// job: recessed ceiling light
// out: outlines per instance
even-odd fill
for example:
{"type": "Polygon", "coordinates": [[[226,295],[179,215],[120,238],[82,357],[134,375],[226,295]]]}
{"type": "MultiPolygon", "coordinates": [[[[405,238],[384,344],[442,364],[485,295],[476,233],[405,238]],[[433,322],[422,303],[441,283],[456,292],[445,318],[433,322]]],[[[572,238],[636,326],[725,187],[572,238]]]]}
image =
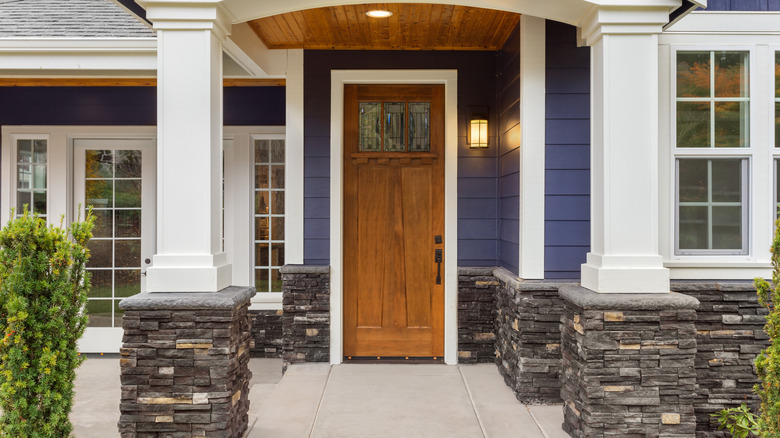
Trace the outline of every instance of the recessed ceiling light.
{"type": "Polygon", "coordinates": [[[394,14],[390,11],[384,10],[371,10],[366,12],[366,15],[370,17],[377,18],[386,18],[391,16],[394,14]]]}

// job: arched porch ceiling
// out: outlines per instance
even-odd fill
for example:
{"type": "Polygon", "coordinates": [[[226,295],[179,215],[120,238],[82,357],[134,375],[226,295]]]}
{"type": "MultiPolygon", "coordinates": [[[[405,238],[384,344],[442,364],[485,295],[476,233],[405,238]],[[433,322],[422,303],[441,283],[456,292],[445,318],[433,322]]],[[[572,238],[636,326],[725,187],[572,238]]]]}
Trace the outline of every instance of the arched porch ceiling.
{"type": "Polygon", "coordinates": [[[502,47],[518,24],[520,17],[518,13],[455,5],[398,3],[394,4],[373,3],[367,4],[334,6],[291,12],[253,20],[248,23],[257,35],[269,49],[348,49],[381,50],[497,50],[502,47]],[[369,18],[364,13],[374,9],[385,9],[394,13],[390,18],[369,18]]]}
{"type": "MultiPolygon", "coordinates": [[[[380,3],[387,6],[397,3],[420,3],[463,6],[525,14],[575,25],[579,25],[581,20],[594,5],[601,3],[615,3],[612,0],[466,0],[391,0],[380,3]]],[[[291,12],[335,6],[364,4],[366,0],[295,0],[273,1],[241,0],[224,0],[224,4],[234,17],[234,23],[239,23],[291,12]]]]}

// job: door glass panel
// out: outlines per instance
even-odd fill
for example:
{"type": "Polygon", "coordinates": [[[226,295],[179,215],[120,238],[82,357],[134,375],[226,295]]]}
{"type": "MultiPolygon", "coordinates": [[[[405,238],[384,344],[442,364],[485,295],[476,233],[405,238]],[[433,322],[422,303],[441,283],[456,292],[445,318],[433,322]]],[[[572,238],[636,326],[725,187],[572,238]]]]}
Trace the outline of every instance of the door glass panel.
{"type": "Polygon", "coordinates": [[[256,142],[255,176],[254,253],[255,287],[258,292],[281,292],[281,285],[271,281],[271,269],[281,267],[284,263],[283,246],[284,246],[285,160],[284,140],[258,140],[256,142]]]}
{"type": "Polygon", "coordinates": [[[381,151],[381,105],[377,102],[359,102],[359,145],[360,151],[381,151]]]}
{"type": "Polygon", "coordinates": [[[117,306],[121,299],[141,292],[141,244],[142,196],[141,164],[142,152],[138,150],[86,150],[85,155],[85,193],[86,207],[91,207],[96,218],[96,224],[93,237],[88,244],[91,254],[88,269],[92,277],[93,290],[88,299],[87,311],[90,327],[121,327],[121,317],[123,313],[117,306]]]}
{"type": "Polygon", "coordinates": [[[405,151],[404,137],[405,137],[405,102],[386,102],[384,106],[384,150],[387,152],[401,152],[405,151]]]}
{"type": "Polygon", "coordinates": [[[409,102],[409,151],[420,152],[430,152],[430,102],[409,102]]]}

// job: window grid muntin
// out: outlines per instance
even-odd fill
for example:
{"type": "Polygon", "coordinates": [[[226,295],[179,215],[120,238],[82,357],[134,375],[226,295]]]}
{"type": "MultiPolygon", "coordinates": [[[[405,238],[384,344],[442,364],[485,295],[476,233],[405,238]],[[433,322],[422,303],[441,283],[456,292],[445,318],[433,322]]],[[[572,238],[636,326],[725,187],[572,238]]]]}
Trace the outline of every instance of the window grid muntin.
{"type": "MultiPolygon", "coordinates": [[[[751,148],[751,111],[750,90],[752,82],[750,64],[751,53],[747,50],[697,50],[678,50],[675,55],[674,68],[675,73],[674,86],[674,97],[676,103],[688,102],[693,103],[708,103],[710,111],[709,118],[709,145],[705,148],[751,148]],[[694,53],[697,52],[709,52],[709,97],[677,97],[678,77],[678,61],[680,53],[694,53]],[[716,97],[715,53],[742,53],[745,61],[744,68],[744,88],[745,97],[716,97]],[[715,103],[730,103],[737,102],[746,104],[745,117],[741,121],[741,128],[745,136],[745,144],[741,146],[716,146],[715,124],[716,118],[715,103]]],[[[675,104],[675,110],[673,116],[675,121],[673,133],[675,148],[682,148],[677,146],[678,136],[677,118],[678,110],[675,104]]],[[[685,148],[697,149],[701,147],[685,147],[685,148]]]]}
{"type": "MultiPolygon", "coordinates": [[[[142,157],[143,151],[131,149],[108,149],[104,150],[89,149],[84,152],[96,152],[109,153],[111,157],[111,176],[89,177],[84,178],[86,191],[88,181],[110,181],[112,185],[111,207],[96,207],[90,203],[86,192],[84,198],[87,207],[92,206],[94,211],[111,211],[111,236],[92,237],[89,243],[96,242],[111,242],[110,266],[89,266],[85,269],[92,275],[97,272],[110,272],[110,281],[111,297],[87,297],[87,314],[91,314],[89,307],[101,302],[109,302],[111,307],[110,314],[110,325],[96,325],[94,320],[88,320],[88,327],[121,327],[121,320],[117,321],[124,313],[118,306],[118,302],[130,295],[117,295],[117,272],[137,273],[139,290],[135,293],[140,293],[141,261],[140,253],[142,237],[117,236],[117,211],[136,211],[140,213],[138,219],[139,228],[141,227],[143,211],[140,203],[138,207],[117,207],[117,181],[139,181],[142,189],[143,185],[142,174],[134,177],[117,177],[117,158],[120,152],[128,152],[133,151],[138,152],[138,158],[142,157]],[[137,261],[139,265],[130,267],[116,266],[117,248],[117,242],[122,243],[127,241],[138,242],[139,256],[137,261]]],[[[144,192],[140,190],[139,197],[144,192]]]]}
{"type": "Polygon", "coordinates": [[[15,144],[16,148],[15,169],[16,173],[15,190],[15,199],[16,217],[20,217],[23,213],[25,204],[30,213],[38,215],[46,220],[48,209],[48,151],[49,147],[47,139],[35,138],[17,138],[15,144]],[[41,170],[43,173],[43,183],[41,188],[36,185],[36,176],[41,170]],[[29,181],[29,186],[25,188],[21,187],[22,184],[21,177],[24,174],[28,175],[29,181]],[[29,143],[29,161],[22,161],[22,155],[23,148],[26,150],[29,143]],[[43,208],[36,208],[36,194],[43,197],[43,208]],[[41,144],[46,151],[42,154],[36,153],[36,150],[41,144]],[[25,198],[29,197],[29,203],[24,201],[23,197],[25,198]]]}
{"type": "Polygon", "coordinates": [[[721,154],[716,155],[694,154],[675,156],[675,191],[674,195],[675,203],[674,215],[675,221],[674,251],[675,255],[745,255],[749,254],[749,222],[750,176],[750,158],[746,156],[736,156],[721,154]],[[742,249],[680,249],[680,206],[707,206],[708,240],[708,246],[712,248],[712,229],[714,225],[712,218],[712,207],[741,206],[741,233],[742,249]],[[680,160],[708,160],[708,179],[707,184],[708,202],[680,202],[680,160]],[[740,160],[740,194],[741,202],[712,201],[712,163],[716,160],[740,160]]]}
{"type": "Polygon", "coordinates": [[[279,213],[274,206],[274,194],[280,194],[282,198],[282,205],[286,202],[284,182],[286,146],[285,139],[255,139],[253,145],[253,172],[254,180],[253,201],[254,205],[253,212],[253,249],[252,254],[253,264],[253,281],[258,292],[281,292],[281,275],[279,270],[284,264],[285,239],[274,239],[274,218],[282,222],[281,226],[283,229],[285,213],[279,213]],[[261,193],[268,193],[268,213],[258,213],[258,202],[261,193]],[[265,167],[268,177],[268,188],[258,187],[258,170],[265,167]],[[259,143],[266,143],[268,147],[268,162],[262,162],[258,157],[258,147],[259,143]],[[261,245],[267,245],[266,254],[268,261],[268,265],[261,265],[256,256],[261,245]],[[260,223],[264,218],[268,221],[267,231],[268,235],[266,239],[260,238],[256,235],[260,223]],[[272,142],[277,142],[283,152],[275,161],[272,151],[272,142]],[[273,171],[275,167],[282,170],[282,187],[278,187],[273,171]],[[258,274],[264,271],[268,279],[267,287],[263,288],[258,281],[258,274]],[[273,253],[275,247],[281,250],[277,264],[273,263],[273,253]],[[278,279],[278,287],[274,287],[274,274],[278,279]]]}

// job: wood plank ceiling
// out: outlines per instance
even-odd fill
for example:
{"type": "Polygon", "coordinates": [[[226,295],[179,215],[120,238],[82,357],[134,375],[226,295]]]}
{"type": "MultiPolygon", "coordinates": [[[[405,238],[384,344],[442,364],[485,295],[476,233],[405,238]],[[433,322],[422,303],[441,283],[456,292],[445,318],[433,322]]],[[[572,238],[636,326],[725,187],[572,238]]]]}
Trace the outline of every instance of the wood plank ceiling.
{"type": "Polygon", "coordinates": [[[269,49],[370,50],[483,50],[492,51],[500,49],[519,23],[520,15],[515,13],[471,7],[435,4],[374,3],[368,4],[327,7],[292,12],[254,20],[248,23],[269,49]],[[381,9],[392,11],[393,15],[388,18],[372,18],[365,15],[368,10],[381,9]]]}

